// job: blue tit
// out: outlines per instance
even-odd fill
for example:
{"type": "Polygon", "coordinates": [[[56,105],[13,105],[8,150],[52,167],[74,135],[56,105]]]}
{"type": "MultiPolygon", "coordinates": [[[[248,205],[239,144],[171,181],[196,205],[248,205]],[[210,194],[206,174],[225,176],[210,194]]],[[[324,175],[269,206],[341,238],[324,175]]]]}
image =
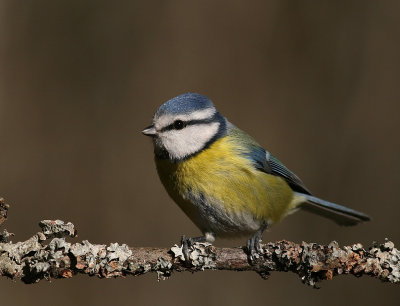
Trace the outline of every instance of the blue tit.
{"type": "Polygon", "coordinates": [[[341,225],[355,225],[361,222],[371,220],[368,216],[355,210],[314,197],[299,178],[270,153],[263,148],[250,136],[228,121],[214,106],[211,100],[201,94],[187,93],[178,96],[161,105],[154,115],[153,124],[141,132],[153,139],[156,166],[161,181],[170,196],[202,232],[204,236],[190,240],[213,242],[216,237],[233,237],[244,236],[251,237],[247,244],[249,253],[259,252],[259,244],[263,231],[289,214],[299,209],[303,209],[330,219],[341,225]]]}

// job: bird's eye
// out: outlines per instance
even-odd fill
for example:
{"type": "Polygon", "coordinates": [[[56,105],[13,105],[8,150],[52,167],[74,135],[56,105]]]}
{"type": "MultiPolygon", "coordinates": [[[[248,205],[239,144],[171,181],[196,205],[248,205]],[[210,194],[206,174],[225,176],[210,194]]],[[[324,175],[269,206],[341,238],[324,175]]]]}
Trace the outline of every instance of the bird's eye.
{"type": "Polygon", "coordinates": [[[174,121],[173,125],[176,130],[180,130],[184,128],[185,127],[185,123],[181,120],[177,120],[175,121],[174,121]]]}

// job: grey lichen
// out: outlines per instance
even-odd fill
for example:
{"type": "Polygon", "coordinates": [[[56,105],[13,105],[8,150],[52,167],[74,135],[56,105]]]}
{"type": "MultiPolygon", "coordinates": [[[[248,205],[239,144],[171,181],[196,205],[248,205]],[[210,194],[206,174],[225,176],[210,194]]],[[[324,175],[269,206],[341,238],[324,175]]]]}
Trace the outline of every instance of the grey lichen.
{"type": "MultiPolygon", "coordinates": [[[[71,246],[70,252],[75,256],[88,256],[95,255],[93,256],[101,255],[100,251],[104,250],[105,246],[106,245],[95,245],[86,240],[85,240],[80,243],[76,243],[71,246]]],[[[100,256],[105,258],[105,253],[104,256],[100,256]]]]}
{"type": "Polygon", "coordinates": [[[13,233],[9,233],[5,228],[2,233],[0,235],[0,243],[5,243],[10,241],[10,237],[14,236],[14,234],[13,233]]]}
{"type": "Polygon", "coordinates": [[[178,259],[182,261],[184,261],[185,260],[183,252],[183,246],[178,246],[176,243],[170,250],[173,255],[173,257],[178,259]]]}
{"type": "MultiPolygon", "coordinates": [[[[211,244],[207,242],[198,242],[190,245],[189,250],[189,259],[192,266],[198,270],[211,269],[217,268],[215,263],[216,257],[215,247],[211,244]]],[[[174,245],[170,250],[174,257],[181,261],[185,261],[184,255],[182,250],[183,246],[174,245]]]]}
{"type": "Polygon", "coordinates": [[[158,257],[157,260],[156,264],[153,269],[157,273],[157,277],[158,281],[167,279],[171,276],[172,270],[172,264],[169,260],[162,257],[158,257]]]}
{"type": "Polygon", "coordinates": [[[370,249],[370,254],[374,255],[374,258],[367,258],[367,265],[365,269],[366,272],[374,274],[378,276],[382,279],[388,281],[392,283],[400,283],[400,251],[394,247],[394,243],[385,238],[385,243],[370,249]]]}
{"type": "Polygon", "coordinates": [[[95,245],[86,240],[85,240],[80,243],[76,243],[71,246],[70,253],[72,257],[76,262],[75,268],[79,271],[86,273],[90,275],[99,275],[101,267],[103,267],[107,262],[106,256],[107,254],[105,245],[95,245]]]}
{"type": "Polygon", "coordinates": [[[128,264],[127,268],[127,272],[128,272],[133,275],[139,275],[147,273],[151,271],[152,271],[152,267],[150,263],[134,261],[129,261],[128,264]]]}
{"type": "Polygon", "coordinates": [[[7,219],[7,215],[9,207],[10,206],[6,203],[5,202],[4,198],[0,198],[0,225],[7,219]]]}
{"type": "Polygon", "coordinates": [[[127,260],[132,254],[132,252],[126,244],[119,245],[118,243],[112,243],[107,248],[106,261],[107,259],[106,268],[109,273],[114,272],[122,272],[127,269],[129,265],[128,264],[127,260]]]}
{"type": "Polygon", "coordinates": [[[118,243],[112,243],[107,248],[108,254],[107,252],[107,257],[108,261],[111,261],[117,259],[122,262],[124,262],[132,255],[132,251],[130,249],[126,244],[119,245],[118,243]]]}
{"type": "Polygon", "coordinates": [[[39,242],[39,237],[38,235],[34,235],[34,236],[27,240],[23,242],[11,243],[13,242],[4,243],[0,244],[0,252],[2,255],[7,254],[8,257],[13,260],[18,264],[22,264],[22,257],[26,257],[26,254],[34,253],[39,250],[42,246],[39,242]]]}
{"type": "Polygon", "coordinates": [[[75,237],[77,234],[73,224],[71,222],[65,223],[64,221],[60,220],[42,220],[44,221],[40,221],[39,225],[42,229],[42,233],[48,238],[59,237],[59,238],[68,236],[71,237],[75,237]]]}
{"type": "Polygon", "coordinates": [[[3,253],[0,249],[1,256],[0,254],[0,275],[3,275],[12,278],[15,276],[21,275],[22,273],[22,266],[14,261],[7,253],[3,253]]]}

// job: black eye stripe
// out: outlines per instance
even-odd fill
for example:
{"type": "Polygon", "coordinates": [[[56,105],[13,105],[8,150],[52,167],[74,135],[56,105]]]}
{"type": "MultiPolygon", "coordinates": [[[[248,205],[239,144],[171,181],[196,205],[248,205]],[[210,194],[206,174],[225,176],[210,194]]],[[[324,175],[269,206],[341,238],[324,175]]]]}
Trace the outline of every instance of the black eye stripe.
{"type": "Polygon", "coordinates": [[[172,130],[176,129],[178,130],[182,129],[187,126],[199,124],[205,124],[215,122],[217,122],[217,112],[213,117],[205,119],[197,120],[192,120],[186,121],[178,119],[169,125],[161,129],[161,132],[172,130]],[[175,123],[176,125],[177,121],[179,121],[183,123],[183,127],[178,129],[176,128],[175,123]]]}

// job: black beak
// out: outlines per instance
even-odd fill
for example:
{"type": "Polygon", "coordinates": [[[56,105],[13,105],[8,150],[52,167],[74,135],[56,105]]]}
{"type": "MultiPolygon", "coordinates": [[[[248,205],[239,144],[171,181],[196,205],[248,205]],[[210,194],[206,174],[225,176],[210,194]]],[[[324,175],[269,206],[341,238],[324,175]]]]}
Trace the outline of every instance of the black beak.
{"type": "Polygon", "coordinates": [[[152,137],[156,136],[157,133],[155,128],[154,125],[150,125],[149,127],[145,128],[142,132],[144,135],[152,137]]]}

